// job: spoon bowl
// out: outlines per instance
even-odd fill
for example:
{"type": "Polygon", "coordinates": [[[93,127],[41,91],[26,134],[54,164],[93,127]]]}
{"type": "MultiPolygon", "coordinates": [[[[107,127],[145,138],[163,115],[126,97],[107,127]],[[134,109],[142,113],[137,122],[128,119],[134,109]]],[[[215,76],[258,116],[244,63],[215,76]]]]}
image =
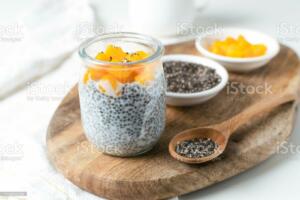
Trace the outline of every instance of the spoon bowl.
{"type": "Polygon", "coordinates": [[[192,164],[197,163],[201,163],[206,162],[215,158],[222,154],[225,149],[226,145],[227,145],[228,139],[223,133],[216,129],[208,127],[202,127],[204,128],[200,128],[190,129],[180,133],[173,137],[169,144],[169,151],[172,156],[173,157],[178,160],[183,162],[192,164]],[[215,150],[213,154],[210,155],[205,157],[193,158],[186,157],[181,155],[176,152],[176,148],[177,144],[186,140],[196,139],[194,138],[209,138],[215,142],[218,146],[215,150]]]}

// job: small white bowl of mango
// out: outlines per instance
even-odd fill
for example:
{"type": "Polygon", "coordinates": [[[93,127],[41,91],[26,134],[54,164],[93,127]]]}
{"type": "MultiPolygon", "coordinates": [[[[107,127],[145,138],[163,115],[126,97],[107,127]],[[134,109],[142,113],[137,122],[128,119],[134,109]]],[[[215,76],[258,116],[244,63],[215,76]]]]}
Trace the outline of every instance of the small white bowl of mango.
{"type": "Polygon", "coordinates": [[[230,71],[237,72],[246,72],[254,70],[266,65],[273,57],[277,55],[280,49],[279,43],[272,37],[266,34],[256,31],[246,29],[236,28],[224,28],[202,34],[197,38],[195,43],[196,47],[201,54],[206,57],[216,61],[225,67],[230,71]]]}

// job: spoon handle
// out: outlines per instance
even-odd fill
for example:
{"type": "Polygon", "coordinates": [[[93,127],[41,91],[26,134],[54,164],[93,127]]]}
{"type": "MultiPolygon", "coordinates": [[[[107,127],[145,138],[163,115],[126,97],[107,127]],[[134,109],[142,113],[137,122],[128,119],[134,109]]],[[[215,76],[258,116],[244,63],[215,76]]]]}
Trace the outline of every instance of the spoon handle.
{"type": "Polygon", "coordinates": [[[276,97],[277,96],[270,96],[269,98],[262,100],[257,103],[255,103],[245,109],[240,113],[225,121],[218,125],[219,129],[228,137],[230,137],[232,133],[233,133],[241,126],[249,121],[249,120],[258,115],[271,110],[272,109],[282,104],[295,100],[297,100],[297,96],[291,93],[284,93],[280,95],[276,97]]]}

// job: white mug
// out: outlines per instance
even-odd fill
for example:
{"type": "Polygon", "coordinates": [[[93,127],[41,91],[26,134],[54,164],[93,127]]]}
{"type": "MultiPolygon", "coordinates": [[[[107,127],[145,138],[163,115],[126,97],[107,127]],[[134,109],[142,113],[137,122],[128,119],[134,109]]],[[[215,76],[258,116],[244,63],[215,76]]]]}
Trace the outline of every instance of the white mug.
{"type": "Polygon", "coordinates": [[[143,33],[158,36],[167,36],[174,35],[178,34],[179,29],[182,23],[188,24],[192,24],[197,12],[197,8],[195,0],[129,0],[128,9],[128,18],[131,31],[143,33]]]}

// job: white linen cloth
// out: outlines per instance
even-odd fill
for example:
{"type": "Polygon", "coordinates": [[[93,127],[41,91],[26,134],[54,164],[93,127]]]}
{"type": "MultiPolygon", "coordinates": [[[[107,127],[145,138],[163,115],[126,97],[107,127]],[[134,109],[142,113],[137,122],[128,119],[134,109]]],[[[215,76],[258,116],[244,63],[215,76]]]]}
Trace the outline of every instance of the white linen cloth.
{"type": "Polygon", "coordinates": [[[76,83],[78,76],[77,72],[79,67],[76,59],[77,55],[74,55],[68,60],[57,70],[36,82],[29,85],[23,90],[8,98],[2,101],[0,105],[0,127],[1,132],[0,139],[0,185],[1,191],[10,191],[17,192],[22,191],[27,192],[27,199],[40,200],[65,200],[69,199],[76,200],[90,200],[99,198],[89,193],[83,191],[71,183],[55,170],[47,158],[46,143],[46,130],[52,115],[62,98],[72,86],[76,83]]]}
{"type": "Polygon", "coordinates": [[[24,87],[27,81],[38,78],[53,69],[59,66],[70,54],[78,45],[82,36],[80,32],[80,27],[82,23],[92,25],[94,22],[94,15],[92,9],[90,8],[87,0],[74,1],[70,0],[66,0],[54,1],[49,0],[43,1],[30,11],[24,14],[24,16],[15,23],[2,28],[1,41],[0,43],[1,47],[0,52],[1,56],[0,63],[1,68],[0,79],[0,99],[15,91],[18,88],[24,87]]]}

